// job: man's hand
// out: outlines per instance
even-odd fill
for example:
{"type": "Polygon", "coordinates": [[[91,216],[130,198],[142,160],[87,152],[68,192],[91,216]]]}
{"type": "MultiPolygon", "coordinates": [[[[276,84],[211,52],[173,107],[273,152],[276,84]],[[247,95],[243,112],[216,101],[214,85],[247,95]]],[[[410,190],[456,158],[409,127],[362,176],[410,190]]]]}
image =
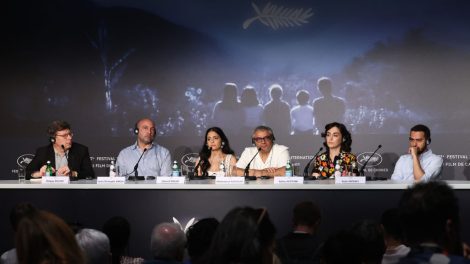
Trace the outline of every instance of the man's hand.
{"type": "Polygon", "coordinates": [[[416,147],[409,147],[409,154],[413,155],[411,156],[413,157],[417,157],[418,155],[418,148],[416,147]]]}
{"type": "Polygon", "coordinates": [[[57,170],[57,174],[55,175],[60,176],[68,176],[70,172],[70,170],[68,166],[64,166],[62,167],[57,170]]]}

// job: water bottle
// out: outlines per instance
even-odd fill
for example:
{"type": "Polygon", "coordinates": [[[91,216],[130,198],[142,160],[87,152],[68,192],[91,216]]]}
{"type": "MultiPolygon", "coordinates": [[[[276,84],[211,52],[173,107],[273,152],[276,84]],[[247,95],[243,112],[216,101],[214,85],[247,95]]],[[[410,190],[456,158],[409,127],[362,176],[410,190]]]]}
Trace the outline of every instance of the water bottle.
{"type": "Polygon", "coordinates": [[[51,163],[50,161],[47,161],[46,164],[45,176],[53,176],[53,172],[52,168],[51,163]]]}
{"type": "Polygon", "coordinates": [[[109,167],[109,177],[115,177],[116,175],[116,168],[114,162],[114,160],[111,160],[111,163],[109,167]]]}
{"type": "Polygon", "coordinates": [[[180,176],[180,171],[179,166],[176,160],[173,162],[172,169],[172,175],[173,177],[177,177],[180,176]]]}
{"type": "Polygon", "coordinates": [[[290,161],[289,159],[286,165],[285,172],[285,176],[288,177],[292,177],[293,175],[293,170],[292,166],[290,162],[290,161]]]}

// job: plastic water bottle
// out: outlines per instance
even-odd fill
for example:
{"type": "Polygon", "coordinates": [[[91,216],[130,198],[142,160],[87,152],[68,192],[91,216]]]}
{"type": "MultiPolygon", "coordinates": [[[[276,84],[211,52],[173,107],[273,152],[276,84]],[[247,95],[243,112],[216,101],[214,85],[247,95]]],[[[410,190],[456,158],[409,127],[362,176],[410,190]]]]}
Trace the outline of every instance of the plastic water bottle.
{"type": "Polygon", "coordinates": [[[180,171],[179,166],[176,160],[173,162],[172,169],[172,175],[173,177],[177,177],[180,176],[180,171]]]}
{"type": "Polygon", "coordinates": [[[50,161],[47,161],[46,164],[45,176],[53,176],[53,172],[52,168],[51,163],[50,161]]]}
{"type": "Polygon", "coordinates": [[[114,160],[111,160],[111,163],[109,167],[109,177],[115,177],[116,175],[116,169],[115,165],[114,160]]]}
{"type": "Polygon", "coordinates": [[[292,166],[290,162],[290,160],[289,160],[286,165],[285,172],[285,176],[288,177],[292,177],[293,175],[293,170],[292,166]]]}

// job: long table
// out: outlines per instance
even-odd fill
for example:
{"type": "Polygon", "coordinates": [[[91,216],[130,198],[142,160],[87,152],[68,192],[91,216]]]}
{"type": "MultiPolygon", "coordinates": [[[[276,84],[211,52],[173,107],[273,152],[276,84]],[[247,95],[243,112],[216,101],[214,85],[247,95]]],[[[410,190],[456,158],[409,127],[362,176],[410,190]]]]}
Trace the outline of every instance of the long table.
{"type": "MultiPolygon", "coordinates": [[[[289,232],[291,225],[291,212],[294,205],[300,201],[311,200],[317,203],[322,209],[322,222],[320,227],[319,236],[325,238],[332,233],[351,226],[354,222],[364,219],[379,219],[383,210],[396,206],[403,191],[413,183],[406,182],[374,181],[364,184],[335,184],[331,181],[313,181],[302,184],[273,184],[273,180],[260,180],[234,185],[224,185],[214,184],[212,180],[190,181],[185,184],[157,184],[153,181],[128,182],[124,184],[96,184],[96,180],[83,180],[67,184],[33,184],[29,182],[19,185],[17,181],[0,181],[0,199],[2,203],[0,214],[0,248],[3,251],[13,247],[13,237],[8,218],[10,209],[19,202],[28,201],[40,208],[54,212],[70,223],[78,223],[86,227],[99,229],[108,218],[118,215],[126,217],[132,225],[129,255],[150,257],[149,246],[151,230],[155,224],[176,219],[184,226],[192,218],[215,217],[220,220],[232,208],[238,206],[266,207],[272,220],[278,229],[278,236],[289,232]]],[[[470,242],[470,229],[464,224],[470,222],[470,197],[470,182],[462,181],[449,181],[448,183],[454,188],[460,202],[463,238],[470,242]]]]}

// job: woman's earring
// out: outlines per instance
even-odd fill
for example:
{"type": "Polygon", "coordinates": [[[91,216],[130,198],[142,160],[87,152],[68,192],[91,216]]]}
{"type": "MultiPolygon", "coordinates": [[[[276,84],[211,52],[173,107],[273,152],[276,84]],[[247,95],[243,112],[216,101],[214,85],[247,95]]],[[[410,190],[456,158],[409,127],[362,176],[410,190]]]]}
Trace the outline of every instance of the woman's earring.
{"type": "Polygon", "coordinates": [[[225,142],[222,142],[221,145],[224,146],[225,144],[225,142]]]}

